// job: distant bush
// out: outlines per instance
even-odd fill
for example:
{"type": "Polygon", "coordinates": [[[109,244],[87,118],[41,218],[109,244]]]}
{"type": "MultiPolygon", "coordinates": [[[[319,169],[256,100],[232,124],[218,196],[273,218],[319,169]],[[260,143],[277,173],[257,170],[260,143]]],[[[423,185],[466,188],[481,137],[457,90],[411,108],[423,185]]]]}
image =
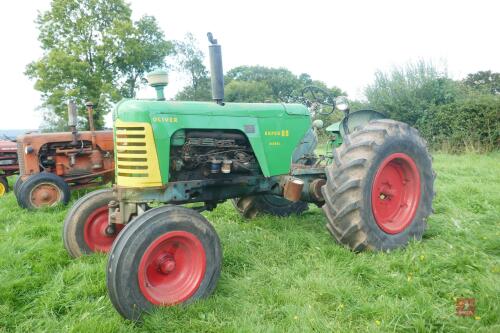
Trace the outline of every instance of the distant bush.
{"type": "Polygon", "coordinates": [[[470,151],[488,151],[500,148],[499,136],[500,126],[500,74],[486,71],[469,74],[466,79],[459,81],[454,81],[447,76],[446,70],[439,69],[429,62],[419,61],[393,70],[387,73],[381,72],[376,73],[374,83],[366,88],[365,93],[370,107],[382,112],[393,119],[405,122],[419,129],[432,148],[451,152],[470,151]]]}
{"type": "Polygon", "coordinates": [[[455,102],[443,105],[437,105],[429,108],[418,121],[416,125],[427,140],[432,148],[439,149],[451,152],[468,151],[489,151],[500,148],[500,96],[488,94],[471,94],[470,96],[455,102]]]}
{"type": "Polygon", "coordinates": [[[431,107],[454,102],[460,93],[459,84],[448,77],[446,71],[439,69],[431,63],[428,63],[422,60],[416,63],[410,63],[403,67],[395,68],[388,73],[378,71],[375,75],[375,81],[365,89],[365,94],[370,106],[375,109],[383,112],[393,119],[405,122],[413,126],[424,115],[425,111],[431,107]]]}

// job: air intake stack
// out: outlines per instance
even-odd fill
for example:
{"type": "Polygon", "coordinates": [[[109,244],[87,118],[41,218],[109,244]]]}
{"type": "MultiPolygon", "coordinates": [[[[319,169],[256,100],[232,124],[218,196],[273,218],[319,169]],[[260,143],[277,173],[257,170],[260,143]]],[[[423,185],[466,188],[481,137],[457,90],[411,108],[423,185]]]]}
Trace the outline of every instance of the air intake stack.
{"type": "Polygon", "coordinates": [[[224,105],[224,80],[222,62],[221,47],[213,37],[212,33],[208,31],[207,36],[210,43],[209,48],[210,67],[211,75],[212,98],[218,105],[224,105]]]}

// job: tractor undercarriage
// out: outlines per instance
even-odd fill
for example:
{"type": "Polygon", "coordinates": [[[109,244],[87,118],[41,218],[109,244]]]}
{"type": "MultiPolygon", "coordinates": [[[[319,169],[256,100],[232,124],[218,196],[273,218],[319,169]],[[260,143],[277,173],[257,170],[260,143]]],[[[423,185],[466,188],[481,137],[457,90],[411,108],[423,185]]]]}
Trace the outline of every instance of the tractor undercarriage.
{"type": "Polygon", "coordinates": [[[225,179],[207,179],[169,182],[166,187],[156,188],[128,188],[115,185],[113,189],[116,199],[109,207],[109,223],[125,224],[145,210],[143,208],[146,204],[157,203],[181,205],[191,203],[204,203],[199,210],[212,210],[219,204],[229,199],[260,195],[272,195],[282,197],[292,202],[303,201],[321,206],[324,202],[321,192],[321,188],[326,182],[324,168],[300,165],[292,170],[289,175],[268,178],[261,176],[232,176],[225,179]]]}

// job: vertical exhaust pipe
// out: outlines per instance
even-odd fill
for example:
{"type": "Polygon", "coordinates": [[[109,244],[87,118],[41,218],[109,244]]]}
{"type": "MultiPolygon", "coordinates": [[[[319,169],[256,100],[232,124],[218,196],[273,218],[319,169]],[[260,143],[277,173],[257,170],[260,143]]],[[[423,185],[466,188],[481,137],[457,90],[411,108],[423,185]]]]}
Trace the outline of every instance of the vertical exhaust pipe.
{"type": "Polygon", "coordinates": [[[208,31],[207,36],[209,41],[211,45],[209,45],[210,70],[211,74],[211,78],[212,98],[216,103],[220,105],[224,105],[224,80],[222,63],[221,46],[217,43],[217,39],[214,39],[212,33],[208,31]]]}
{"type": "Polygon", "coordinates": [[[87,101],[85,105],[87,109],[88,114],[89,128],[89,129],[91,133],[92,145],[93,149],[97,148],[96,147],[96,139],[94,123],[94,119],[93,115],[94,109],[94,105],[91,101],[87,101]]]}
{"type": "Polygon", "coordinates": [[[68,104],[68,125],[71,131],[72,135],[72,145],[77,145],[77,116],[77,109],[76,104],[72,101],[71,100],[68,104]]]}

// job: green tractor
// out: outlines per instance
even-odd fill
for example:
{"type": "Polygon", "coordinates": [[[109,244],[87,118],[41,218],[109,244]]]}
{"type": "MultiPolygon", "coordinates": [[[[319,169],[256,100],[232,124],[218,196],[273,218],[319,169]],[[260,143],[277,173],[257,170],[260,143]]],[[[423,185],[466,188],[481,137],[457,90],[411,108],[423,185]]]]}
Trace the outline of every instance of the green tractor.
{"type": "Polygon", "coordinates": [[[247,219],[263,212],[283,217],[304,212],[311,203],[323,208],[327,221],[327,228],[337,242],[355,251],[370,250],[389,250],[404,246],[412,239],[421,239],[432,208],[434,174],[426,144],[417,131],[406,124],[388,119],[373,111],[349,112],[347,100],[318,94],[321,90],[311,87],[306,88],[306,104],[259,104],[223,103],[223,77],[220,45],[209,34],[213,103],[164,101],[163,90],[167,83],[165,72],[157,71],[148,76],[148,81],[157,91],[157,100],[124,100],[115,107],[114,116],[116,186],[92,192],[76,201],[65,219],[63,236],[66,249],[72,257],[98,252],[109,252],[106,274],[109,296],[117,311],[125,318],[135,320],[156,306],[185,304],[210,295],[215,288],[221,272],[222,252],[218,235],[210,223],[200,212],[215,209],[218,204],[230,199],[239,213],[247,219]],[[314,154],[322,121],[311,121],[315,113],[332,112],[335,108],[344,112],[344,120],[326,129],[332,134],[331,151],[322,156],[314,154]]]}

